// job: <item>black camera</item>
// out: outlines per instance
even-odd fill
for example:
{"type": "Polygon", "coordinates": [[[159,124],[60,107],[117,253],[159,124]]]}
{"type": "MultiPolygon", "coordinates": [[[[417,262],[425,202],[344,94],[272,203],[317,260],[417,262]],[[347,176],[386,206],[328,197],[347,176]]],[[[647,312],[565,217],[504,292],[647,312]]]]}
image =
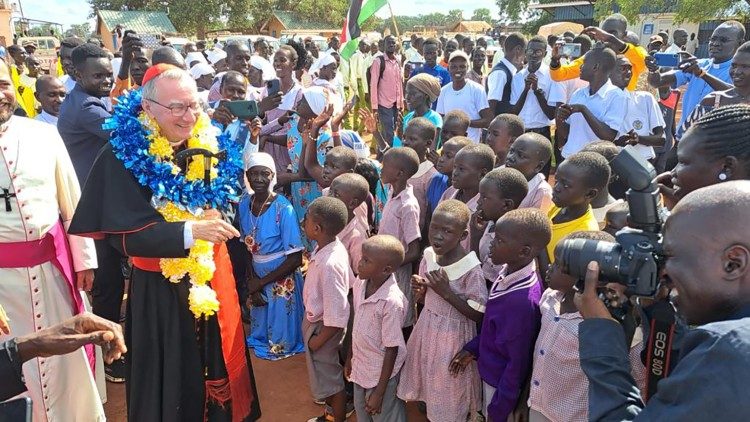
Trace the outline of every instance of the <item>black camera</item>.
{"type": "Polygon", "coordinates": [[[629,187],[626,196],[629,207],[628,226],[616,233],[616,243],[582,239],[565,240],[562,245],[562,259],[569,274],[580,279],[576,287],[582,292],[588,262],[598,261],[601,275],[609,281],[626,285],[626,295],[653,297],[657,292],[660,276],[660,269],[663,264],[661,231],[663,219],[659,203],[659,190],[654,180],[657,171],[632,147],[627,145],[615,158],[611,164],[614,171],[629,187]]]}

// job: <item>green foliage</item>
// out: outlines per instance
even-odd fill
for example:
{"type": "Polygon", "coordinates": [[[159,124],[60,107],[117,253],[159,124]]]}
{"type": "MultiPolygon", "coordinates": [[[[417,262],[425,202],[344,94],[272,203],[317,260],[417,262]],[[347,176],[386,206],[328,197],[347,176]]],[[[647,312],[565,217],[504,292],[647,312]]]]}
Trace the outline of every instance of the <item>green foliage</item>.
{"type": "Polygon", "coordinates": [[[481,8],[474,10],[473,14],[470,20],[475,21],[483,21],[492,24],[492,15],[490,9],[486,8],[481,8]]]}
{"type": "Polygon", "coordinates": [[[604,0],[595,2],[595,18],[600,20],[611,14],[615,4],[620,5],[620,12],[627,17],[630,22],[637,22],[639,13],[645,9],[653,13],[659,13],[672,12],[676,13],[674,21],[678,24],[685,21],[701,22],[707,20],[712,20],[735,16],[743,13],[742,9],[747,7],[750,1],[746,0],[679,0],[636,0],[604,0]]]}
{"type": "Polygon", "coordinates": [[[90,22],[86,22],[82,24],[75,24],[71,25],[69,29],[65,32],[65,36],[69,37],[71,36],[75,36],[79,38],[85,39],[89,37],[92,33],[90,22]]]}
{"type": "Polygon", "coordinates": [[[463,20],[463,11],[460,9],[453,9],[448,11],[447,18],[448,23],[456,23],[463,20]]]}
{"type": "MultiPolygon", "coordinates": [[[[528,5],[530,4],[530,0],[496,0],[495,2],[504,17],[511,21],[519,21],[522,16],[528,11],[528,5]]],[[[544,0],[540,0],[540,3],[549,2],[544,0]]]]}
{"type": "Polygon", "coordinates": [[[552,22],[554,18],[549,13],[543,12],[539,13],[537,12],[535,17],[531,19],[524,23],[521,30],[522,33],[528,35],[534,35],[538,34],[539,28],[542,26],[552,22]]]}

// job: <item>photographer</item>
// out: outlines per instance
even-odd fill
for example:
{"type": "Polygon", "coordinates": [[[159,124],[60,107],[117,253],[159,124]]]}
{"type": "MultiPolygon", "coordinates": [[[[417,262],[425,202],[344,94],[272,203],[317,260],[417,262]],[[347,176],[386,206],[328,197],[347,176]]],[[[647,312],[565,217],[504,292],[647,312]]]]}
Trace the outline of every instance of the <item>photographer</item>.
{"type": "Polygon", "coordinates": [[[597,296],[599,265],[595,262],[589,263],[583,294],[576,294],[575,303],[585,320],[579,326],[579,337],[581,366],[589,381],[589,420],[719,420],[743,420],[750,411],[746,383],[750,376],[750,366],[746,365],[750,357],[750,297],[750,228],[745,223],[750,217],[750,181],[734,181],[700,189],[684,197],[674,209],[665,226],[664,237],[664,252],[667,258],[662,278],[678,293],[675,302],[680,315],[697,327],[687,331],[682,339],[679,361],[669,377],[659,382],[659,389],[646,406],[630,374],[630,366],[623,331],[597,296]]]}

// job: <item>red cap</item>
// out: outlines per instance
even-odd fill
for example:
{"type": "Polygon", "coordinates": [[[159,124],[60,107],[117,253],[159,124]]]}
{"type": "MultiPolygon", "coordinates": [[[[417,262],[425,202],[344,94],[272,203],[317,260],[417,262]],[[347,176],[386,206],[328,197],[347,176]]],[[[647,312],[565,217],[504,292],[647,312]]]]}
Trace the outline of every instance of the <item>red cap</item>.
{"type": "Polygon", "coordinates": [[[151,80],[156,77],[168,70],[173,69],[180,69],[173,65],[165,63],[161,63],[156,65],[149,67],[145,73],[142,81],[142,85],[144,85],[151,80]]]}

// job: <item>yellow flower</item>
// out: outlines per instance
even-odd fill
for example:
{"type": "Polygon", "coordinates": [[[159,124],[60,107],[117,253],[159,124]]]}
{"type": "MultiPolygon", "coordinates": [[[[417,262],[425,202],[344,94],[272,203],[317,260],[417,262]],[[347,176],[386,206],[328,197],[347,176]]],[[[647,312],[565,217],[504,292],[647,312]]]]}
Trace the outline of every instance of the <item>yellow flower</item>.
{"type": "Polygon", "coordinates": [[[208,317],[214,315],[219,309],[219,302],[216,295],[216,292],[208,286],[204,285],[198,286],[195,285],[190,288],[188,300],[190,309],[197,318],[201,316],[208,317]]]}

